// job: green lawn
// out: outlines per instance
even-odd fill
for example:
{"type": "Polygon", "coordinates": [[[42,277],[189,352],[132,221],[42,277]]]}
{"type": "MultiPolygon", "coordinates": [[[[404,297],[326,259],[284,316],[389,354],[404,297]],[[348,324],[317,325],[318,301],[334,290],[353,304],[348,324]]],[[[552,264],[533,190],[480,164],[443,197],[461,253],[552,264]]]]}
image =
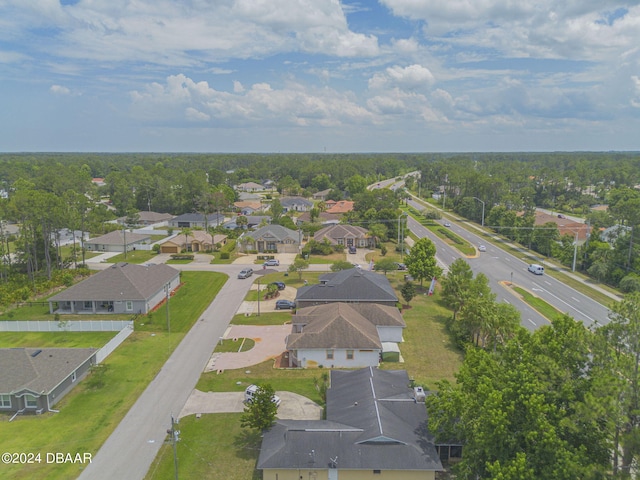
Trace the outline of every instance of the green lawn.
{"type": "Polygon", "coordinates": [[[277,312],[272,312],[262,313],[258,317],[255,313],[249,316],[243,314],[235,315],[232,319],[231,324],[238,325],[280,325],[291,322],[292,313],[288,310],[281,310],[277,312]]]}
{"type": "Polygon", "coordinates": [[[245,338],[240,338],[236,339],[226,339],[218,342],[218,343],[214,350],[216,353],[237,352],[243,352],[247,351],[251,349],[255,346],[255,342],[253,339],[245,338]]]}
{"type": "Polygon", "coordinates": [[[152,251],[134,250],[126,253],[126,256],[122,253],[110,258],[109,263],[127,262],[134,264],[141,264],[147,262],[158,254],[152,251]]]}
{"type": "Polygon", "coordinates": [[[537,311],[547,319],[551,321],[552,320],[562,317],[563,313],[558,310],[554,307],[542,299],[523,289],[519,287],[514,286],[513,289],[521,296],[523,300],[537,311]]]}
{"type": "MultiPolygon", "coordinates": [[[[172,322],[172,333],[167,335],[165,323],[144,322],[141,316],[136,323],[137,330],[106,360],[103,376],[92,374],[67,395],[54,407],[61,412],[34,416],[19,417],[9,424],[9,415],[0,415],[0,452],[44,452],[95,453],[157,373],[183,338],[187,330],[201,315],[224,283],[226,275],[210,272],[183,272],[182,277],[183,285],[171,300],[170,310],[172,322]],[[139,323],[145,323],[143,328],[138,329],[139,323]]],[[[32,465],[1,465],[1,477],[16,479],[45,478],[51,480],[75,478],[80,472],[79,466],[68,464],[60,465],[43,463],[32,465]]]]}
{"type": "Polygon", "coordinates": [[[49,332],[0,332],[0,348],[96,348],[100,348],[106,344],[109,340],[115,336],[117,332],[57,332],[53,333],[49,332]]]}

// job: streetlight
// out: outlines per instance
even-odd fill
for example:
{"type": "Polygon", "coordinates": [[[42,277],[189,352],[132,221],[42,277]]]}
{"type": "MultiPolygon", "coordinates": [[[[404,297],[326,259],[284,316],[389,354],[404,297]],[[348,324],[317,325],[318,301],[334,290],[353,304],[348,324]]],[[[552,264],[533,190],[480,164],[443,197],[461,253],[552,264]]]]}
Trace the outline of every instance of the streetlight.
{"type": "Polygon", "coordinates": [[[484,222],[485,206],[485,202],[480,199],[476,197],[472,197],[476,200],[482,203],[482,217],[481,226],[484,227],[484,222]]]}
{"type": "Polygon", "coordinates": [[[257,311],[257,316],[260,316],[260,278],[259,276],[257,280],[258,290],[258,294],[257,311]]]}
{"type": "Polygon", "coordinates": [[[401,234],[401,223],[400,223],[403,216],[408,216],[408,212],[402,212],[398,218],[398,243],[400,250],[401,256],[401,260],[403,256],[404,246],[404,228],[402,228],[402,237],[401,234]]]}

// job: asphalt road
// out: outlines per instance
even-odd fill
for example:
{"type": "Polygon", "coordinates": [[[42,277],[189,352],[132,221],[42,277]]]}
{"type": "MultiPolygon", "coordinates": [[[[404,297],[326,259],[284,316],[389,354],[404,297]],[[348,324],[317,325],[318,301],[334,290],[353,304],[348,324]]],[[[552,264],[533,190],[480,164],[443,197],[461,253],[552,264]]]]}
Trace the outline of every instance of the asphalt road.
{"type": "MultiPolygon", "coordinates": [[[[601,325],[608,323],[608,308],[548,275],[535,275],[527,271],[528,264],[486,241],[486,237],[473,233],[462,227],[455,221],[451,221],[451,230],[477,247],[482,244],[487,247],[487,251],[480,253],[474,258],[468,258],[442,241],[415,220],[409,218],[409,228],[420,237],[427,236],[436,244],[437,258],[442,264],[449,265],[457,258],[463,258],[468,262],[475,274],[482,272],[487,276],[492,290],[497,296],[498,301],[506,302],[515,306],[521,313],[523,326],[532,330],[549,323],[547,319],[513,294],[507,285],[512,281],[515,285],[530,291],[561,311],[567,313],[573,318],[582,322],[588,327],[596,322],[601,325]]],[[[410,200],[409,204],[420,210],[424,207],[410,200]]]]}
{"type": "Polygon", "coordinates": [[[94,457],[92,462],[82,473],[79,478],[84,480],[143,479],[166,437],[170,424],[171,415],[178,416],[195,386],[216,345],[245,296],[253,282],[235,278],[242,265],[224,267],[229,272],[230,278],[201,317],[188,333],[157,375],[94,457]]]}

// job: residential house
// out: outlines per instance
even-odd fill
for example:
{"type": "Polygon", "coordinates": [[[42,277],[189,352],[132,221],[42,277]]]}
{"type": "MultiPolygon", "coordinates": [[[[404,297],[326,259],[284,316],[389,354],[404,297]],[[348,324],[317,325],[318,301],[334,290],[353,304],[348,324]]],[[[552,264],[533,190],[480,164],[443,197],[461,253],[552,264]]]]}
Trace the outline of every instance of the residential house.
{"type": "Polygon", "coordinates": [[[551,215],[536,209],[534,224],[537,226],[541,226],[547,223],[556,223],[560,235],[569,235],[577,239],[578,243],[581,244],[585,242],[590,233],[590,229],[589,225],[571,220],[572,219],[565,218],[564,215],[559,216],[557,215],[551,215]]]}
{"type": "Polygon", "coordinates": [[[247,200],[243,201],[234,202],[234,207],[243,215],[251,215],[256,212],[262,211],[263,207],[261,201],[256,201],[247,200]]]}
{"type": "Polygon", "coordinates": [[[327,189],[314,193],[312,196],[313,199],[317,201],[325,201],[327,197],[331,191],[331,189],[327,189]]]}
{"type": "MultiPolygon", "coordinates": [[[[270,216],[262,216],[246,215],[247,223],[243,228],[252,229],[262,224],[268,224],[272,221],[270,216]]],[[[225,229],[234,229],[238,228],[237,217],[235,217],[230,220],[222,225],[225,229]]]]}
{"type": "MultiPolygon", "coordinates": [[[[148,226],[164,222],[169,222],[175,216],[168,213],[162,213],[147,211],[140,211],[134,216],[137,220],[136,225],[148,226]]],[[[121,224],[125,224],[128,217],[121,217],[117,219],[117,223],[121,224]]]]}
{"type": "Polygon", "coordinates": [[[282,206],[284,212],[294,211],[299,212],[303,212],[311,210],[315,204],[313,202],[302,197],[298,196],[292,196],[290,197],[284,197],[280,198],[280,203],[282,206]]]}
{"type": "Polygon", "coordinates": [[[393,306],[370,303],[330,303],[298,309],[292,320],[292,332],[287,338],[287,349],[290,367],[317,367],[321,365],[339,368],[354,368],[378,365],[380,357],[386,350],[397,351],[397,343],[402,341],[402,331],[406,326],[399,309],[393,306]]]}
{"type": "Polygon", "coordinates": [[[350,371],[332,370],[326,404],[326,420],[278,420],[274,426],[264,433],[257,466],[262,472],[262,480],[335,479],[371,479],[434,480],[436,472],[443,471],[434,438],[428,429],[428,418],[424,403],[418,402],[406,371],[381,370],[372,367],[350,371]]]}
{"type": "Polygon", "coordinates": [[[178,234],[160,245],[160,253],[175,254],[182,252],[209,252],[215,250],[217,244],[224,245],[227,241],[227,235],[217,234],[211,234],[201,230],[193,230],[189,235],[178,234]]]}
{"type": "Polygon", "coordinates": [[[8,412],[20,414],[47,412],[69,392],[89,371],[92,365],[96,364],[96,349],[92,348],[1,348],[0,354],[0,412],[8,412]]]}
{"type": "Polygon", "coordinates": [[[167,264],[156,264],[138,265],[121,262],[97,273],[77,284],[53,296],[48,299],[50,313],[73,314],[95,314],[99,313],[130,314],[147,314],[166,299],[167,295],[180,285],[180,272],[167,264]]]}
{"type": "MultiPolygon", "coordinates": [[[[327,225],[333,224],[337,224],[340,222],[342,215],[340,214],[335,214],[324,212],[319,212],[316,222],[327,225]]],[[[296,224],[300,225],[311,222],[311,216],[310,212],[303,212],[302,214],[295,218],[296,224]]]]}
{"type": "Polygon", "coordinates": [[[326,226],[318,231],[314,234],[314,240],[321,242],[327,241],[333,245],[341,245],[346,247],[353,246],[361,248],[373,248],[375,245],[375,238],[369,235],[368,231],[363,227],[341,224],[326,226]]]}
{"type": "Polygon", "coordinates": [[[322,275],[319,279],[320,283],[301,287],[297,290],[296,305],[300,308],[327,303],[341,302],[350,303],[376,303],[384,305],[396,306],[398,299],[389,281],[384,275],[370,271],[364,271],[358,267],[322,275]]]}
{"type": "Polygon", "coordinates": [[[243,251],[251,250],[259,252],[299,253],[301,234],[299,231],[295,231],[279,225],[266,225],[253,232],[246,233],[238,240],[243,251]]]}
{"type": "Polygon", "coordinates": [[[247,183],[242,183],[236,186],[236,190],[240,191],[249,192],[262,191],[265,189],[264,186],[255,182],[245,182],[247,183]]]}
{"type": "Polygon", "coordinates": [[[330,200],[325,203],[326,205],[326,213],[341,214],[347,213],[353,211],[354,207],[354,201],[343,200],[337,201],[330,200]]]}
{"type": "Polygon", "coordinates": [[[199,228],[216,227],[225,223],[225,219],[223,215],[215,213],[206,216],[206,223],[205,220],[205,216],[200,213],[186,213],[173,218],[169,222],[169,226],[175,228],[199,228]]]}
{"type": "Polygon", "coordinates": [[[135,250],[136,246],[144,244],[151,243],[151,238],[150,234],[140,234],[131,232],[124,230],[116,230],[107,234],[84,241],[85,248],[90,251],[99,252],[121,252],[135,250]]]}

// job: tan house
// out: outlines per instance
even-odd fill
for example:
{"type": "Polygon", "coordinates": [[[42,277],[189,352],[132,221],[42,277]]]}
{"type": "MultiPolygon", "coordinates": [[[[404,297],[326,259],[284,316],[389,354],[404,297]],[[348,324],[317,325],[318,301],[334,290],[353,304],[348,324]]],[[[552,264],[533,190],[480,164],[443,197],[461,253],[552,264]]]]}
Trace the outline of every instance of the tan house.
{"type": "Polygon", "coordinates": [[[409,386],[410,381],[406,370],[380,370],[371,367],[352,371],[332,370],[326,403],[326,420],[278,420],[274,426],[264,433],[257,465],[264,480],[297,480],[301,479],[352,480],[359,479],[434,480],[437,471],[444,471],[433,436],[428,429],[427,413],[424,403],[409,386]]]}
{"type": "Polygon", "coordinates": [[[217,244],[224,245],[227,241],[227,235],[217,234],[213,235],[200,230],[196,230],[187,235],[179,234],[160,245],[160,253],[173,254],[180,253],[184,251],[189,252],[207,252],[215,250],[217,244]]]}
{"type": "Polygon", "coordinates": [[[375,246],[375,239],[371,237],[365,228],[357,226],[340,224],[325,227],[317,231],[314,235],[314,240],[321,242],[327,240],[331,245],[354,246],[361,248],[375,246]]]}

